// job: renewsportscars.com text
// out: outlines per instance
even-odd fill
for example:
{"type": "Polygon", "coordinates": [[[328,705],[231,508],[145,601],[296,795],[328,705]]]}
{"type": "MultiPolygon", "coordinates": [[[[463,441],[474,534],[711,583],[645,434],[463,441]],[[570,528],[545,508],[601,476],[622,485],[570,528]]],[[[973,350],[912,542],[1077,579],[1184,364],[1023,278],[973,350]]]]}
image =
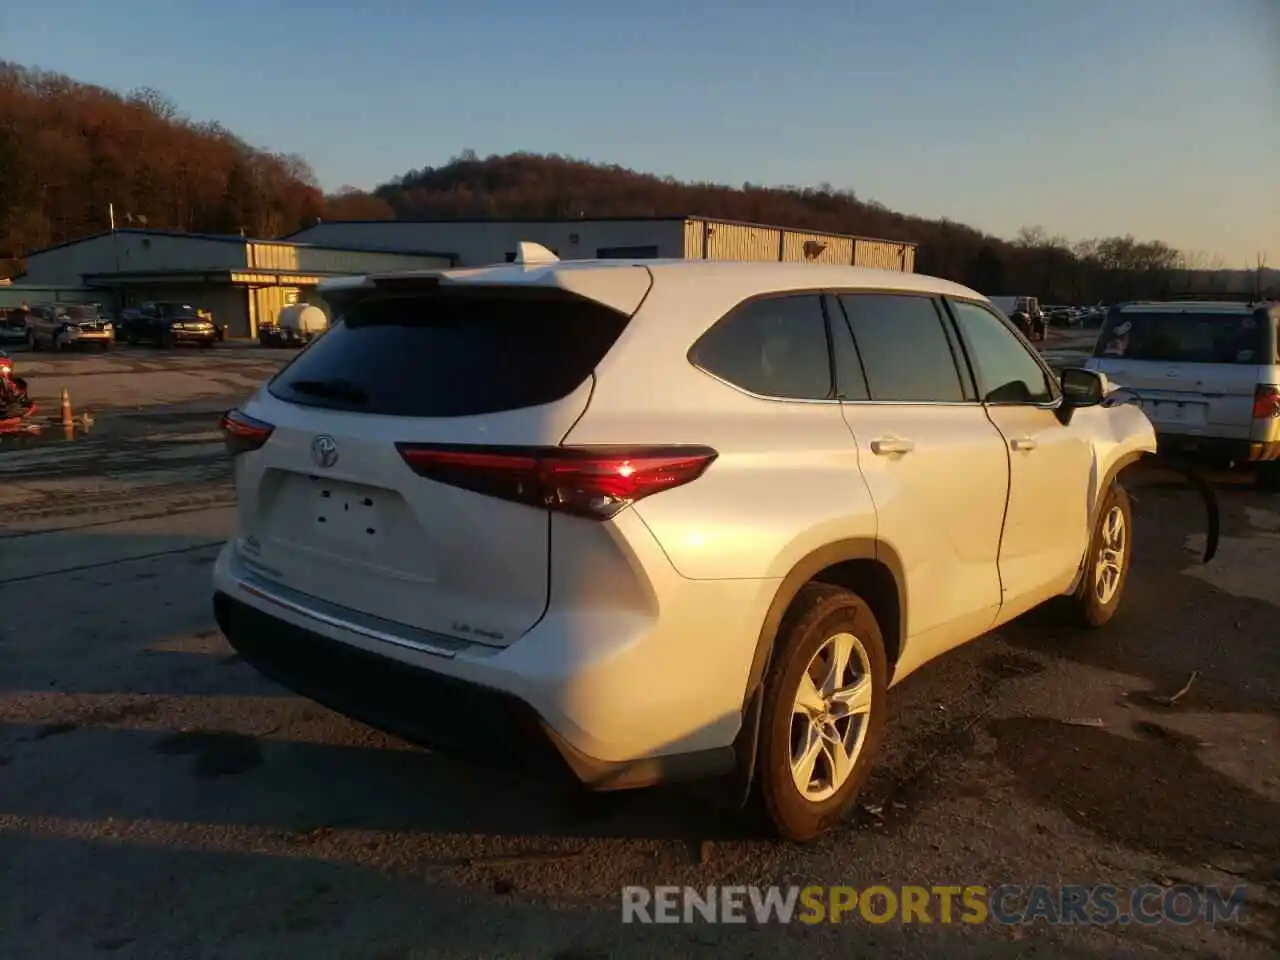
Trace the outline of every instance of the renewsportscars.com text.
{"type": "Polygon", "coordinates": [[[1124,891],[1113,885],[1016,886],[948,885],[890,887],[879,885],[866,887],[838,886],[777,887],[733,886],[698,888],[671,886],[622,888],[621,896],[622,923],[801,923],[810,925],[847,922],[921,924],[1030,924],[1038,921],[1056,925],[1241,923],[1247,888],[1145,885],[1124,891]]]}

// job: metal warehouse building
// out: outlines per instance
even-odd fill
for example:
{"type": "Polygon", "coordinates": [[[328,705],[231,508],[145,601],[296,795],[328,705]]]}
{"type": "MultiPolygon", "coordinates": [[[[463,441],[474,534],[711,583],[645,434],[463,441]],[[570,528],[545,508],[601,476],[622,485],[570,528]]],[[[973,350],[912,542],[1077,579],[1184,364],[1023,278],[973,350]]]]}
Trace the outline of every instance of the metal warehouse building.
{"type": "MultiPolygon", "coordinates": [[[[421,250],[398,252],[381,247],[375,251],[293,241],[262,241],[233,236],[193,234],[159,230],[121,229],[64,243],[27,255],[25,276],[8,290],[10,298],[28,289],[59,287],[101,291],[102,298],[127,308],[149,300],[180,300],[211,311],[232,336],[255,336],[260,319],[274,320],[285,304],[314,298],[314,288],[324,278],[388,270],[451,267],[454,257],[421,250]]],[[[29,302],[44,298],[36,294],[29,302]]]]}
{"type": "Polygon", "coordinates": [[[152,300],[178,300],[211,311],[233,337],[255,337],[261,321],[273,321],[285,305],[302,300],[324,305],[314,288],[327,277],[396,270],[480,266],[513,260],[519,241],[539,242],[564,259],[642,259],[663,258],[806,262],[852,265],[913,272],[915,259],[914,244],[693,216],[641,218],[534,220],[326,221],[277,241],[146,229],[119,229],[63,243],[27,255],[25,276],[3,293],[9,300],[102,300],[124,308],[152,300]]]}
{"type": "Polygon", "coordinates": [[[915,244],[694,216],[672,217],[534,220],[467,219],[419,221],[357,221],[323,222],[285,238],[290,241],[366,249],[452,251],[460,266],[476,266],[513,260],[518,241],[534,241],[551,249],[563,259],[629,258],[673,258],[764,261],[799,261],[862,266],[914,272],[915,244]]]}

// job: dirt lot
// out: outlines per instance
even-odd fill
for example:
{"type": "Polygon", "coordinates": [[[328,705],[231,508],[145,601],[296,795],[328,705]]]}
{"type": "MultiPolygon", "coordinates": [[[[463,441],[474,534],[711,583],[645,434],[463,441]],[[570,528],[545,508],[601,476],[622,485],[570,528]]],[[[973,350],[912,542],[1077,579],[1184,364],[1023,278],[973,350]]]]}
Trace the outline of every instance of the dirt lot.
{"type": "Polygon", "coordinates": [[[1077,634],[1035,614],[944,658],[900,687],[882,763],[854,820],[818,845],[802,849],[751,837],[696,789],[654,791],[588,803],[417,751],[282,692],[239,663],[213,627],[207,581],[215,550],[233,526],[228,465],[220,455],[212,415],[248,392],[284,357],[252,348],[166,354],[123,349],[109,357],[15,357],[41,403],[55,409],[62,386],[95,421],[87,436],[0,446],[0,882],[0,957],[537,957],[541,958],[861,956],[960,957],[1179,955],[1273,957],[1280,942],[1280,501],[1239,486],[1224,487],[1225,536],[1219,558],[1205,568],[1194,563],[1204,515],[1192,493],[1148,484],[1135,490],[1139,553],[1125,611],[1105,633],[1077,634]],[[1244,924],[1086,927],[917,925],[621,926],[618,917],[622,884],[1032,884],[1248,885],[1244,924]],[[1196,670],[1199,678],[1174,706],[1162,705],[1196,670]]]}

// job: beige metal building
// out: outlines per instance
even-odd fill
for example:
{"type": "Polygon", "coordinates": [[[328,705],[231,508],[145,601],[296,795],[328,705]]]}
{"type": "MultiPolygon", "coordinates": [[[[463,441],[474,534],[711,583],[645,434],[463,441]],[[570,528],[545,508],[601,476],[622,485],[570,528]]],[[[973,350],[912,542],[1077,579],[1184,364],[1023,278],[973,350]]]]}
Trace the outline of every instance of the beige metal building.
{"type": "Polygon", "coordinates": [[[255,336],[260,320],[274,320],[285,304],[315,298],[313,290],[323,278],[376,271],[449,267],[456,258],[419,247],[407,252],[380,246],[378,250],[354,249],[316,242],[256,240],[233,236],[191,234],[159,230],[121,229],[71,241],[27,255],[25,276],[6,293],[36,288],[77,287],[99,292],[98,298],[123,308],[151,300],[179,300],[210,311],[231,336],[255,336]]]}
{"type": "Polygon", "coordinates": [[[290,242],[316,243],[369,250],[452,251],[460,266],[476,266],[512,260],[518,241],[527,240],[545,245],[564,259],[621,258],[664,258],[771,261],[803,261],[863,266],[914,272],[915,244],[693,216],[679,217],[531,220],[472,219],[421,221],[326,221],[284,238],[290,242]]]}

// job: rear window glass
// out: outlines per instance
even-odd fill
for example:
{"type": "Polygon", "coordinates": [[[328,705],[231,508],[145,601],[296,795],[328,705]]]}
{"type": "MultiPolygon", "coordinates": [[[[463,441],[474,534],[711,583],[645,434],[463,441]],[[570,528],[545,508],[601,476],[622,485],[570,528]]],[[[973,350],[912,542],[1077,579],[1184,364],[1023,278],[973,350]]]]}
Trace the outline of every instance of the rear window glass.
{"type": "Polygon", "coordinates": [[[610,349],[629,320],[625,315],[590,301],[561,294],[536,295],[472,291],[378,296],[349,305],[331,328],[270,381],[269,391],[278,398],[301,405],[410,417],[462,417],[532,407],[564,398],[581,384],[610,349]]]}
{"type": "Polygon", "coordinates": [[[1102,328],[1095,347],[1094,356],[1101,358],[1197,363],[1262,364],[1275,362],[1274,336],[1268,314],[1261,311],[1253,314],[1232,314],[1185,312],[1117,312],[1110,315],[1102,328]]]}

